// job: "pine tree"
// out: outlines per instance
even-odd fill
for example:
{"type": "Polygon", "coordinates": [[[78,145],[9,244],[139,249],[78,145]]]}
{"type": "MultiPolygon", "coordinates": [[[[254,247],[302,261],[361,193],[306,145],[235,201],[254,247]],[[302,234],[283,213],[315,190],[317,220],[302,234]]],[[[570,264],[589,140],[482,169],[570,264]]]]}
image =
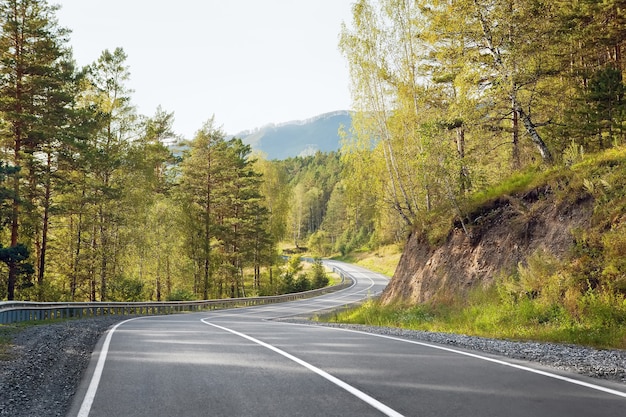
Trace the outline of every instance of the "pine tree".
{"type": "Polygon", "coordinates": [[[180,196],[181,201],[185,208],[185,214],[187,221],[188,248],[195,265],[195,280],[194,290],[201,293],[204,299],[209,299],[211,286],[218,286],[216,292],[221,293],[223,289],[223,282],[213,283],[213,274],[217,264],[212,246],[217,233],[217,224],[218,208],[223,200],[223,176],[225,172],[226,150],[227,146],[224,133],[215,126],[214,120],[210,118],[196,134],[195,138],[189,143],[189,150],[181,165],[180,196]]]}
{"type": "MultiPolygon", "coordinates": [[[[0,112],[9,129],[2,141],[10,156],[10,165],[21,168],[13,177],[11,227],[9,249],[35,244],[37,248],[38,283],[43,286],[51,199],[52,178],[58,145],[63,140],[62,133],[66,110],[73,97],[67,91],[67,85],[72,82],[73,70],[68,50],[65,46],[67,31],[58,27],[55,15],[58,6],[50,6],[46,0],[8,0],[0,3],[0,112]],[[43,211],[43,222],[36,214],[40,205],[43,211]]],[[[7,298],[14,299],[17,276],[20,268],[15,257],[9,257],[7,264],[9,268],[7,298]]],[[[26,252],[21,251],[21,258],[26,252]]]]}

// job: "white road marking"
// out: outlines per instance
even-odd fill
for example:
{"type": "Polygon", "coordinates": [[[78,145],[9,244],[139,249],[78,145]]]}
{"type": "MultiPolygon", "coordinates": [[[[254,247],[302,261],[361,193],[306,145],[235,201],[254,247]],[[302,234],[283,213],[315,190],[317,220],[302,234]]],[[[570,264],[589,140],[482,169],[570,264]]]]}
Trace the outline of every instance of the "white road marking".
{"type": "Polygon", "coordinates": [[[77,416],[78,417],[88,417],[95,397],[105,364],[110,344],[113,334],[118,327],[127,322],[139,319],[144,317],[137,317],[122,321],[109,330],[103,344],[93,375],[77,416]]]}
{"type": "MultiPolygon", "coordinates": [[[[353,280],[353,285],[345,289],[309,299],[304,299],[277,304],[279,305],[283,304],[284,306],[279,307],[274,304],[270,304],[258,306],[242,307],[235,309],[214,310],[213,315],[221,317],[236,316],[253,316],[266,314],[270,312],[277,313],[284,310],[293,310],[293,303],[297,303],[299,308],[307,307],[307,309],[292,314],[284,315],[279,315],[272,317],[265,317],[264,320],[272,320],[280,318],[284,318],[312,313],[319,310],[325,310],[346,305],[342,300],[366,293],[370,296],[375,296],[378,294],[370,294],[370,290],[377,284],[371,277],[364,277],[371,282],[368,286],[356,292],[344,294],[346,291],[355,287],[357,282],[355,277],[351,277],[353,280]],[[323,308],[315,308],[321,304],[323,308]],[[327,304],[332,301],[335,304],[327,304]]],[[[363,300],[363,297],[358,299],[350,300],[350,304],[363,300]]]]}
{"type": "Polygon", "coordinates": [[[252,316],[265,315],[269,313],[277,313],[280,314],[273,317],[264,317],[263,320],[271,320],[306,314],[310,314],[320,310],[325,310],[339,307],[358,302],[363,300],[363,298],[351,300],[346,303],[345,299],[355,294],[353,293],[341,297],[327,298],[315,301],[315,297],[309,300],[301,300],[284,303],[244,307],[233,309],[215,310],[212,314],[219,317],[236,316],[252,316]],[[279,313],[285,310],[289,310],[293,311],[294,305],[280,306],[280,304],[297,303],[297,307],[303,309],[292,314],[283,315],[279,313]],[[332,302],[335,304],[327,304],[332,302]]]}
{"type": "MultiPolygon", "coordinates": [[[[489,357],[445,347],[423,342],[415,341],[392,336],[382,335],[355,330],[331,327],[317,326],[302,324],[294,324],[292,325],[297,325],[315,327],[322,327],[334,330],[361,334],[369,336],[383,338],[422,346],[449,352],[474,358],[521,370],[570,383],[617,396],[626,398],[626,392],[619,391],[601,386],[552,373],[520,365],[489,357]]],[[[283,323],[287,325],[292,323],[283,323]]]]}
{"type": "Polygon", "coordinates": [[[247,335],[225,327],[214,324],[202,319],[201,321],[205,324],[222,330],[246,339],[254,343],[262,346],[277,353],[294,362],[308,369],[350,393],[356,397],[380,411],[387,416],[392,417],[404,417],[403,415],[363,392],[326,372],[278,348],[247,335]]]}

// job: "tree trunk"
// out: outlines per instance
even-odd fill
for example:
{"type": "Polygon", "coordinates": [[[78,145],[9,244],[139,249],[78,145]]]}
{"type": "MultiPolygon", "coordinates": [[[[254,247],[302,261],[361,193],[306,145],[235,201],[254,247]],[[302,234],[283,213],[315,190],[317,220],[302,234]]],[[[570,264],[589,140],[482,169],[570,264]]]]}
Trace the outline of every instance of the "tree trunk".
{"type": "Polygon", "coordinates": [[[45,272],[46,256],[48,239],[49,223],[49,217],[51,201],[51,173],[52,155],[48,151],[47,158],[45,189],[43,205],[44,210],[40,253],[37,280],[40,293],[40,301],[44,301],[42,298],[43,294],[41,292],[44,284],[45,272]]]}
{"type": "Polygon", "coordinates": [[[465,130],[463,124],[457,128],[456,133],[457,150],[459,159],[461,165],[459,174],[460,178],[460,190],[462,194],[470,190],[471,188],[471,182],[469,170],[465,162],[465,130]]]}
{"type": "Polygon", "coordinates": [[[474,0],[475,10],[479,19],[487,46],[496,66],[512,89],[510,98],[512,103],[513,109],[521,118],[527,132],[538,149],[544,162],[552,163],[553,159],[551,154],[545,143],[537,131],[536,128],[529,115],[524,112],[516,96],[516,87],[512,77],[507,67],[499,49],[494,45],[494,38],[488,23],[483,13],[483,6],[474,0]]]}
{"type": "MultiPolygon", "coordinates": [[[[74,254],[70,287],[70,293],[71,301],[75,301],[76,294],[78,281],[78,271],[80,254],[81,250],[82,240],[82,207],[79,215],[77,229],[76,248],[74,254]]],[[[83,191],[83,198],[84,196],[84,189],[83,191]]]]}
{"type": "Polygon", "coordinates": [[[541,155],[544,162],[548,163],[552,163],[553,159],[552,155],[550,151],[541,137],[537,131],[535,126],[529,116],[523,110],[517,101],[515,104],[515,109],[519,115],[532,141],[535,145],[539,151],[541,155]]]}
{"type": "Polygon", "coordinates": [[[270,287],[273,287],[273,269],[271,264],[269,267],[269,279],[270,287]]]}
{"type": "Polygon", "coordinates": [[[171,268],[169,255],[166,255],[166,287],[167,297],[171,296],[172,285],[171,276],[171,268]]]}
{"type": "Polygon", "coordinates": [[[107,297],[107,279],[108,257],[107,250],[108,252],[108,231],[105,225],[105,217],[101,206],[100,213],[100,228],[101,248],[100,283],[100,301],[106,301],[107,297]]]}
{"type": "Polygon", "coordinates": [[[512,166],[514,170],[519,170],[521,166],[519,144],[519,114],[514,105],[513,104],[512,113],[512,160],[512,166]]]}
{"type": "Polygon", "coordinates": [[[96,291],[97,287],[96,278],[96,266],[95,266],[97,254],[97,246],[98,248],[97,239],[97,226],[94,221],[92,233],[91,247],[92,253],[91,253],[89,269],[90,293],[90,301],[95,302],[96,300],[96,291]]]}
{"type": "MultiPolygon", "coordinates": [[[[19,200],[20,186],[20,176],[19,171],[15,173],[13,184],[13,194],[11,224],[11,247],[16,247],[19,239],[19,224],[20,204],[19,200]]],[[[8,278],[7,299],[10,301],[15,299],[15,288],[17,280],[18,266],[16,262],[12,261],[7,264],[9,270],[8,273],[8,278]]],[[[14,160],[14,166],[18,168],[20,163],[21,141],[21,128],[18,124],[15,129],[14,160]]]]}
{"type": "Polygon", "coordinates": [[[200,274],[201,268],[201,260],[199,259],[194,259],[194,281],[193,290],[194,294],[199,295],[200,293],[200,282],[201,278],[200,274]]]}
{"type": "Polygon", "coordinates": [[[204,280],[203,297],[205,300],[209,300],[210,271],[210,264],[211,248],[210,244],[211,236],[211,208],[212,180],[212,175],[211,171],[212,167],[212,157],[210,149],[207,160],[208,166],[207,165],[206,191],[205,226],[204,247],[204,280]]]}
{"type": "Polygon", "coordinates": [[[156,301],[161,301],[161,284],[160,269],[160,265],[158,265],[156,276],[156,301]]]}

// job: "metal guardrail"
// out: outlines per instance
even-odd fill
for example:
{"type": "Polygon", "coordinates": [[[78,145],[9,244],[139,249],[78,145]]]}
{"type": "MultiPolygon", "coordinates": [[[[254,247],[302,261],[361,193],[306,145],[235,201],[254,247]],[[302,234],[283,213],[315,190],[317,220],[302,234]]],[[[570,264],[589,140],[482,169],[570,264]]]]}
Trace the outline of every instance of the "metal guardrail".
{"type": "Polygon", "coordinates": [[[129,315],[160,315],[221,309],[254,306],[278,303],[314,297],[343,289],[352,285],[352,279],[344,274],[343,271],[333,268],[334,272],[339,274],[343,280],[337,285],[304,292],[272,296],[210,300],[190,301],[155,302],[54,302],[50,303],[32,302],[0,302],[0,324],[5,324],[28,321],[36,321],[54,319],[79,318],[114,315],[124,316],[129,315]]]}

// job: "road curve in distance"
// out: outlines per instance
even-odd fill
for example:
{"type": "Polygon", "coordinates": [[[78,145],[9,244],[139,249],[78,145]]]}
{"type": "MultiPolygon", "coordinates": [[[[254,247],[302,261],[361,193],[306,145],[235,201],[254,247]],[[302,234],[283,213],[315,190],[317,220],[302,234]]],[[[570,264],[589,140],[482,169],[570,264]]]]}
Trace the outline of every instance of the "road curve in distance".
{"type": "Polygon", "coordinates": [[[333,261],[332,265],[350,275],[356,282],[350,288],[316,298],[272,305],[189,314],[141,318],[124,322],[102,339],[68,416],[92,417],[129,416],[389,416],[463,416],[534,416],[623,416],[626,405],[626,389],[622,385],[549,370],[524,362],[431,344],[327,327],[292,323],[277,319],[303,315],[356,302],[380,294],[388,278],[359,267],[333,261]]]}

